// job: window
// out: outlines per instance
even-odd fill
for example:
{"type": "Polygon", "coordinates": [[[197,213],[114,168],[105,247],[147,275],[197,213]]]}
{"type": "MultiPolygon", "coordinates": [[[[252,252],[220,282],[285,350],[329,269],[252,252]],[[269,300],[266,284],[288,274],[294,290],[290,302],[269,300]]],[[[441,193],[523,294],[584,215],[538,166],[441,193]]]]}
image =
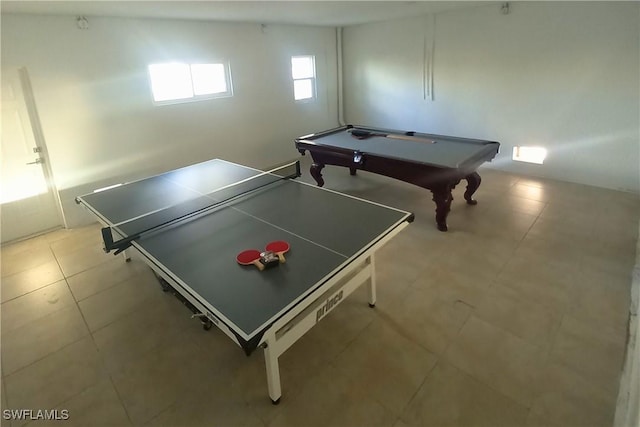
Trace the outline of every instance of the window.
{"type": "Polygon", "coordinates": [[[518,146],[513,147],[513,155],[512,159],[516,161],[529,162],[527,163],[543,164],[547,154],[547,149],[540,147],[518,146]]]}
{"type": "Polygon", "coordinates": [[[293,56],[291,60],[294,92],[294,99],[298,101],[314,99],[316,90],[315,85],[315,61],[314,56],[293,56]]]}
{"type": "Polygon", "coordinates": [[[148,66],[151,83],[153,98],[156,103],[170,103],[181,101],[197,100],[232,96],[232,89],[228,63],[199,64],[167,63],[162,64],[152,64],[148,66]]]}

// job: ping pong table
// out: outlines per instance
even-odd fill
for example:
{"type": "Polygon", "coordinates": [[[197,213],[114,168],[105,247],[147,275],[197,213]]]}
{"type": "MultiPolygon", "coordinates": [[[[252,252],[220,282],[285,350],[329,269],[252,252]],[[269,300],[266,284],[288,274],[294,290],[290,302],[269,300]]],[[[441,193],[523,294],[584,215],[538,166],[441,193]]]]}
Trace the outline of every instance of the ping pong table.
{"type": "Polygon", "coordinates": [[[170,290],[190,308],[207,329],[214,324],[249,355],[260,346],[264,350],[269,395],[274,405],[280,401],[281,391],[278,357],[361,285],[368,284],[369,305],[373,306],[376,301],[374,253],[414,219],[411,213],[311,185],[294,179],[300,175],[299,164],[295,162],[282,168],[266,172],[218,159],[214,159],[144,179],[114,186],[77,197],[76,201],[94,214],[104,226],[102,232],[106,252],[124,253],[127,260],[132,249],[150,266],[166,290],[170,290]],[[266,243],[277,240],[287,241],[291,246],[285,261],[274,267],[261,270],[252,265],[238,265],[236,255],[246,249],[264,250],[266,243]]]}

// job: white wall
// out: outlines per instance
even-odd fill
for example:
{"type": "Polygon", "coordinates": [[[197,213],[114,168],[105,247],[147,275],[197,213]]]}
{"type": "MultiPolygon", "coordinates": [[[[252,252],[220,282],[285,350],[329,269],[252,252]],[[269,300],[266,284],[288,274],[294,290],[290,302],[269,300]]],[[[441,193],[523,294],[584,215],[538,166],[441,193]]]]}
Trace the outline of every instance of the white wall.
{"type": "Polygon", "coordinates": [[[220,23],[193,21],[131,19],[89,17],[89,30],[78,30],[74,17],[19,15],[3,15],[1,30],[1,68],[26,67],[29,73],[56,184],[60,193],[67,224],[73,227],[89,219],[73,201],[75,197],[102,185],[137,178],[216,157],[259,167],[265,167],[297,157],[292,139],[313,130],[327,129],[337,125],[336,37],[334,29],[330,28],[220,23]],[[229,98],[164,106],[153,106],[147,74],[147,64],[166,61],[200,62],[222,59],[230,61],[235,96],[229,98]],[[316,54],[318,102],[304,104],[294,103],[290,75],[290,55],[316,54]]]}
{"type": "Polygon", "coordinates": [[[346,28],[344,34],[345,117],[351,123],[495,140],[501,142],[501,154],[488,166],[515,172],[640,193],[640,85],[640,4],[636,2],[511,2],[511,14],[501,15],[499,4],[485,5],[436,14],[433,28],[433,15],[346,28]],[[516,145],[542,145],[550,151],[543,167],[511,161],[512,147],[516,145]],[[423,95],[424,41],[429,45],[434,42],[433,77],[435,101],[425,100],[423,95]]]}

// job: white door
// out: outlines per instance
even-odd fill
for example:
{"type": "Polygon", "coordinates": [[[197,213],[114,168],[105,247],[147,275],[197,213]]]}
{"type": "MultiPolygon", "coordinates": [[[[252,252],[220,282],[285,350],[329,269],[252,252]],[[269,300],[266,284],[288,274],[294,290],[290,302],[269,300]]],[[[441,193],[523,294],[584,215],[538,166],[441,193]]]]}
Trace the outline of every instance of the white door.
{"type": "Polygon", "coordinates": [[[22,68],[14,70],[2,69],[1,134],[0,206],[0,236],[3,243],[38,233],[50,229],[59,227],[62,223],[57,201],[47,165],[46,151],[43,142],[37,140],[36,135],[41,134],[26,69],[22,68]]]}

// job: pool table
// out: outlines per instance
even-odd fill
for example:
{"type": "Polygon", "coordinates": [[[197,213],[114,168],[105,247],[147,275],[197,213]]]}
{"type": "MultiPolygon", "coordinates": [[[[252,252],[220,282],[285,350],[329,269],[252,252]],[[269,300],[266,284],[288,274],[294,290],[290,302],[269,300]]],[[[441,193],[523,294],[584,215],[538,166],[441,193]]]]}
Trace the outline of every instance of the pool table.
{"type": "Polygon", "coordinates": [[[295,139],[295,146],[303,156],[308,150],[313,160],[310,173],[319,186],[324,186],[324,181],[321,172],[325,165],[331,165],[348,167],[353,176],[358,169],[394,178],[431,190],[436,206],[436,223],[439,231],[448,231],[446,219],[453,199],[452,191],[463,178],[468,182],[464,196],[467,204],[474,205],[478,202],[472,198],[482,181],[476,170],[482,164],[493,159],[499,151],[499,142],[395,130],[348,125],[304,136],[295,139]]]}

